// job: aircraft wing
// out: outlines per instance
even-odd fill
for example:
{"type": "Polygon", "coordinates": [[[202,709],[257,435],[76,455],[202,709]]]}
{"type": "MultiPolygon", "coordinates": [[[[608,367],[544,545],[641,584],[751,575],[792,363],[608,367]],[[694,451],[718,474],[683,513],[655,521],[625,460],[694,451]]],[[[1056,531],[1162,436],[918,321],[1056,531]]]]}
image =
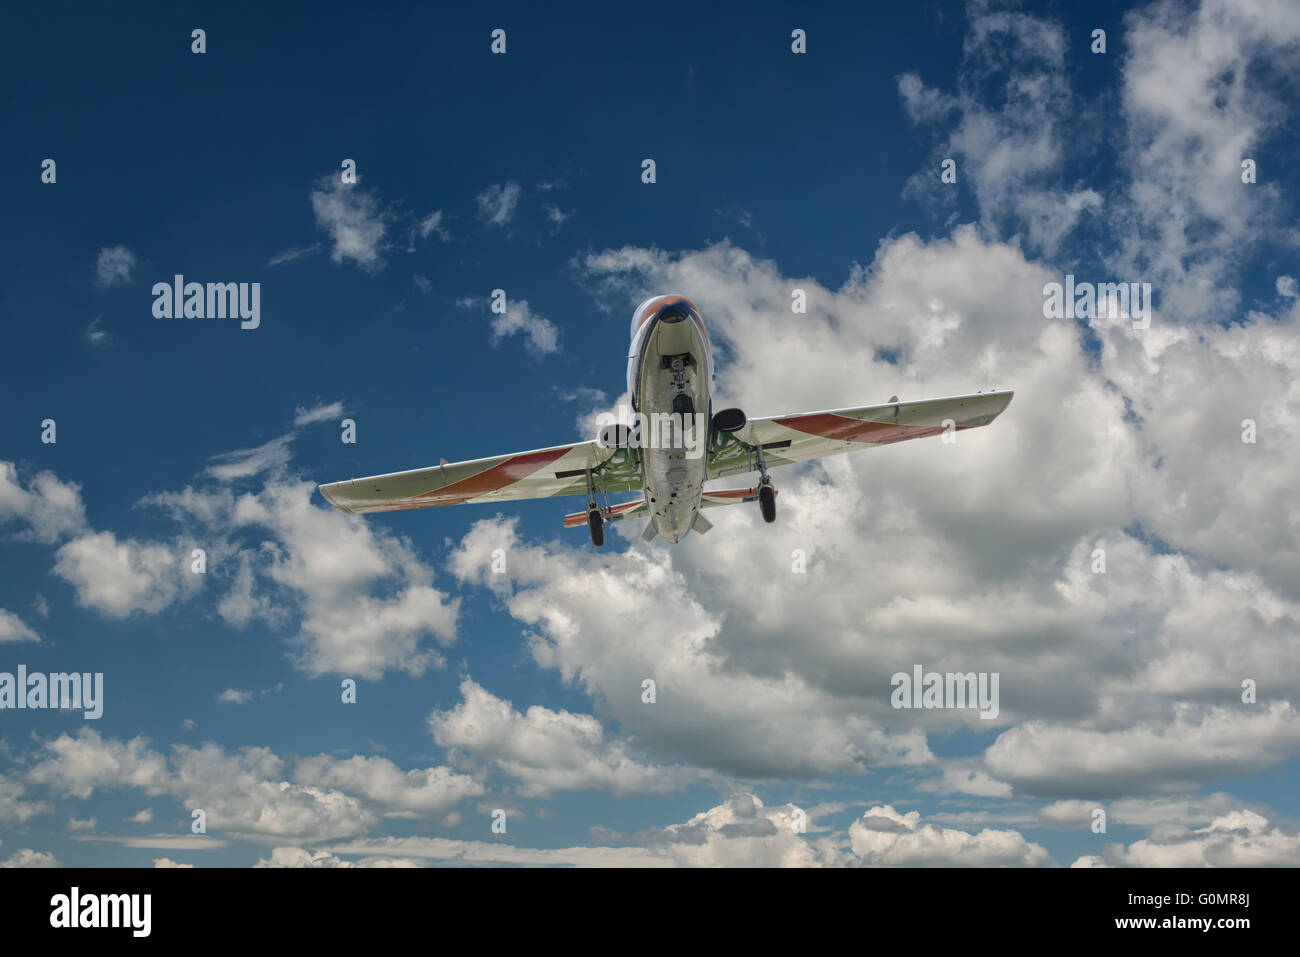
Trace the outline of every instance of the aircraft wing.
{"type": "Polygon", "coordinates": [[[321,494],[332,504],[348,513],[367,513],[469,503],[484,503],[587,494],[585,470],[596,470],[598,486],[608,492],[642,490],[641,475],[626,450],[601,448],[594,440],[567,445],[336,482],[320,486],[321,494]]]}
{"type": "Polygon", "coordinates": [[[957,431],[988,425],[1008,406],[1014,394],[1010,389],[952,397],[752,419],[738,432],[721,434],[709,457],[708,478],[713,478],[757,470],[756,448],[762,446],[767,467],[802,462],[835,454],[939,434],[950,428],[957,431]]]}

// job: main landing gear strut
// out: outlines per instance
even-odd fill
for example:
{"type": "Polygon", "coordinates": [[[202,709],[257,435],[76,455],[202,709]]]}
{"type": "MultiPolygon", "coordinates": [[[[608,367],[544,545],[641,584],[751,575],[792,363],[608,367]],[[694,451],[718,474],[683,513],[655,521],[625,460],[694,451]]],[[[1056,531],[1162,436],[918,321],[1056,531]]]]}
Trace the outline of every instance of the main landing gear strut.
{"type": "Polygon", "coordinates": [[[767,471],[763,449],[761,445],[756,447],[758,468],[760,472],[760,480],[758,494],[761,514],[765,522],[770,523],[775,521],[776,514],[775,491],[771,484],[767,471]]]}
{"type": "Polygon", "coordinates": [[[588,496],[587,515],[587,521],[592,542],[594,546],[599,547],[603,545],[604,539],[604,519],[603,514],[596,500],[595,488],[592,473],[589,469],[586,473],[586,480],[588,496]]]}

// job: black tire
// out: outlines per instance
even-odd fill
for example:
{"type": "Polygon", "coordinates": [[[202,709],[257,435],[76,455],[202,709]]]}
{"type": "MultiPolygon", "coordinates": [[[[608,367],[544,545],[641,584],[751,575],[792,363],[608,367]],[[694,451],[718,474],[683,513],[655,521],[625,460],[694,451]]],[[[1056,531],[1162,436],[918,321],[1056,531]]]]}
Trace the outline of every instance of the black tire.
{"type": "Polygon", "coordinates": [[[759,500],[761,513],[765,522],[770,523],[775,522],[776,514],[775,491],[770,485],[762,485],[759,490],[759,500]]]}
{"type": "Polygon", "coordinates": [[[588,511],[588,524],[592,542],[594,546],[599,547],[603,545],[604,539],[604,522],[603,517],[599,509],[593,509],[588,511]]]}
{"type": "Polygon", "coordinates": [[[673,398],[673,412],[680,415],[689,416],[694,415],[695,411],[692,397],[688,394],[684,393],[680,393],[673,398]]]}

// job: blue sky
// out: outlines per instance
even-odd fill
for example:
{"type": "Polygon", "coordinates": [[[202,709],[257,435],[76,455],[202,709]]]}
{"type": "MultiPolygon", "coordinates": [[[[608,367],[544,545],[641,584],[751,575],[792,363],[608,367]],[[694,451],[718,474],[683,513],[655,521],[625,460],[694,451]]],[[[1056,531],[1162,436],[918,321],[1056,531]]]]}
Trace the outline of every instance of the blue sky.
{"type": "Polygon", "coordinates": [[[0,307],[6,342],[0,453],[0,670],[104,672],[106,703],[98,722],[55,711],[0,711],[0,862],[84,865],[436,862],[455,856],[492,863],[1274,863],[1300,860],[1292,775],[1300,752],[1296,442],[1296,70],[1300,17],[1276,5],[1205,2],[1090,7],[933,4],[889,10],[771,5],[552,13],[522,6],[471,14],[403,7],[210,10],[190,5],[127,17],[95,7],[14,10],[1,42],[5,85],[0,307]],[[751,508],[727,509],[711,536],[647,548],[626,528],[599,551],[559,521],[577,499],[350,517],[328,510],[315,483],[582,440],[623,391],[627,318],[644,294],[691,296],[718,345],[722,397],[759,416],[1004,387],[1018,392],[1004,419],[956,444],[911,443],[781,473],[781,519],[769,529],[751,508]],[[1003,674],[1000,719],[891,710],[888,676],[914,664],[1003,674]],[[1042,285],[1065,277],[1152,284],[1156,314],[1142,331],[1122,316],[1045,320],[1042,285]],[[152,286],[180,272],[190,281],[261,283],[261,322],[154,318],[152,286]],[[484,303],[500,287],[512,305],[504,323],[484,303]],[[656,705],[639,703],[645,675],[663,689],[656,705]],[[492,548],[504,549],[507,575],[484,571],[492,548]],[[208,810],[207,837],[189,832],[194,807],[208,810]],[[808,292],[808,315],[790,313],[791,289],[808,292]],[[1094,807],[1112,816],[1106,835],[1089,829],[1094,807]],[[345,677],[359,680],[357,704],[339,701],[345,677]],[[206,549],[208,572],[189,572],[191,549],[206,549]],[[1241,679],[1259,682],[1257,703],[1240,702],[1241,679]],[[507,54],[490,53],[492,29],[506,30],[507,54]],[[1089,570],[1096,547],[1109,555],[1104,577],[1089,570]],[[956,159],[957,183],[939,181],[943,159],[956,159]],[[494,809],[507,810],[507,834],[489,830],[494,809]],[[807,54],[791,53],[793,29],[807,31],[807,54]],[[356,160],[357,184],[340,182],[343,159],[356,160]],[[1241,182],[1241,159],[1257,161],[1257,182],[1241,182]]]}

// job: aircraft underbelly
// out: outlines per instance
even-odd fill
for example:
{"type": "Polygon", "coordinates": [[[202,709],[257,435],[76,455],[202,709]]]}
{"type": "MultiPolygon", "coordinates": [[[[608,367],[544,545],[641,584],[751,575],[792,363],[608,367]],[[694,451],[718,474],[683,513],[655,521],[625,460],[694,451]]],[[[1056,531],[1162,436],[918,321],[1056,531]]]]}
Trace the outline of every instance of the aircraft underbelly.
{"type": "MultiPolygon", "coordinates": [[[[642,414],[643,430],[651,423],[659,423],[657,442],[645,442],[642,452],[646,500],[656,533],[667,542],[676,543],[687,535],[698,512],[707,469],[707,455],[692,453],[703,448],[707,438],[709,407],[709,361],[702,337],[692,322],[660,324],[648,337],[637,359],[637,410],[642,414]],[[681,417],[668,415],[681,407],[681,394],[689,396],[694,412],[703,414],[703,435],[684,437],[673,433],[680,428],[681,417]],[[690,355],[679,370],[672,367],[672,357],[690,355]]],[[[695,429],[695,417],[687,417],[687,428],[695,429]]]]}

